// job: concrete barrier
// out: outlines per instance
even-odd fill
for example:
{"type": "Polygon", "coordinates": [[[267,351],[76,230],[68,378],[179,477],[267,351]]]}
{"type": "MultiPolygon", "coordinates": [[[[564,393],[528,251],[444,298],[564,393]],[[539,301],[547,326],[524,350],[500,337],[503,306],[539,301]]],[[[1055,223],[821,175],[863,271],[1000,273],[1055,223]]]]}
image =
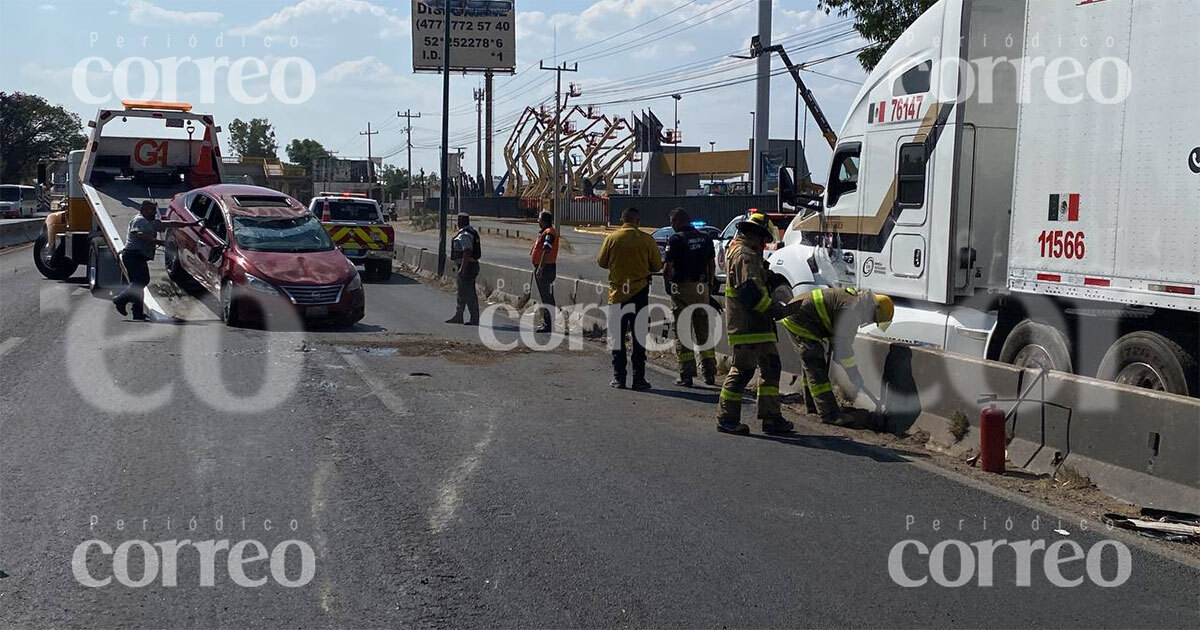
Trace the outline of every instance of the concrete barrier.
{"type": "MultiPolygon", "coordinates": [[[[1200,514],[1200,401],[1054,372],[1041,374],[1004,364],[860,335],[855,341],[855,355],[868,389],[879,395],[887,411],[888,431],[898,434],[927,432],[930,446],[963,456],[978,447],[979,395],[991,393],[1003,398],[1024,397],[1024,403],[1000,402],[997,406],[1010,411],[1008,457],[1013,463],[1035,472],[1050,473],[1067,466],[1090,478],[1102,491],[1139,506],[1200,514]],[[970,425],[961,441],[951,436],[950,420],[961,413],[970,425]]],[[[534,292],[530,270],[483,262],[478,282],[482,297],[524,308],[534,292]]],[[[607,303],[607,284],[562,275],[554,285],[559,308],[607,303]]],[[[800,363],[786,331],[779,327],[780,351],[785,371],[784,392],[798,391],[800,363]]],[[[436,253],[398,245],[397,258],[409,268],[429,277],[436,274],[436,253]]],[[[607,323],[601,310],[589,309],[577,323],[587,332],[603,332],[607,323]]],[[[844,371],[834,366],[830,377],[845,391],[851,388],[844,371]]],[[[667,296],[653,292],[651,302],[670,306],[667,296]]],[[[723,339],[717,352],[729,355],[723,339]]],[[[857,406],[871,408],[861,395],[857,406]]]]}
{"type": "Polygon", "coordinates": [[[39,218],[28,219],[6,220],[0,221],[0,248],[16,246],[35,241],[42,232],[44,227],[44,218],[39,218]]]}

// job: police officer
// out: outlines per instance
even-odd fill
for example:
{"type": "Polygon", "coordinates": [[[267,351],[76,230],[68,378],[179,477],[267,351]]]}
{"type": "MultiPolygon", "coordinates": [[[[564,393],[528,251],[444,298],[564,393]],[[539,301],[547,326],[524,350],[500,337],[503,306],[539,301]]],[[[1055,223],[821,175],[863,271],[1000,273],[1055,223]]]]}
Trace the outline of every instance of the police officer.
{"type": "Polygon", "coordinates": [[[799,353],[807,387],[817,411],[824,423],[844,425],[832,389],[825,343],[832,343],[832,353],[856,388],[863,389],[864,383],[853,354],[853,341],[859,327],[874,322],[884,331],[894,318],[894,303],[888,296],[863,290],[826,288],[813,290],[792,300],[786,307],[787,317],[782,321],[799,353]]]}
{"type": "Polygon", "coordinates": [[[456,314],[445,322],[477,326],[479,322],[479,305],[476,284],[476,279],[480,271],[479,260],[481,253],[481,244],[478,232],[470,226],[470,216],[461,212],[457,217],[458,231],[451,241],[451,260],[457,265],[456,284],[456,314]],[[465,322],[463,318],[464,310],[469,313],[470,320],[465,322]]]}
{"type": "Polygon", "coordinates": [[[748,435],[751,429],[740,420],[743,391],[753,377],[756,369],[760,371],[760,383],[757,393],[757,409],[763,432],[769,434],[784,434],[792,432],[794,425],[782,418],[779,391],[781,363],[777,348],[776,319],[783,316],[785,305],[772,299],[765,269],[763,253],[766,245],[774,240],[769,221],[762,213],[752,213],[748,219],[737,224],[737,235],[726,253],[727,284],[725,293],[728,342],[732,349],[732,365],[720,393],[718,423],[718,431],[738,435],[748,435]]]}
{"type": "Polygon", "coordinates": [[[696,355],[699,350],[704,382],[708,385],[715,385],[716,370],[715,349],[698,350],[708,345],[709,327],[708,311],[704,308],[692,308],[685,321],[684,310],[693,305],[708,305],[710,298],[709,281],[716,275],[715,250],[711,238],[692,225],[690,217],[683,208],[677,208],[669,215],[674,233],[668,242],[664,272],[669,294],[672,299],[676,336],[675,344],[679,362],[679,377],[675,384],[692,388],[696,371],[696,355]],[[691,330],[691,341],[686,344],[684,330],[691,330]]]}
{"type": "Polygon", "coordinates": [[[539,214],[539,233],[530,251],[531,261],[533,265],[535,282],[542,305],[542,320],[534,332],[541,333],[553,332],[556,307],[553,285],[556,278],[556,264],[559,248],[559,237],[553,226],[553,215],[546,210],[539,214]]]}

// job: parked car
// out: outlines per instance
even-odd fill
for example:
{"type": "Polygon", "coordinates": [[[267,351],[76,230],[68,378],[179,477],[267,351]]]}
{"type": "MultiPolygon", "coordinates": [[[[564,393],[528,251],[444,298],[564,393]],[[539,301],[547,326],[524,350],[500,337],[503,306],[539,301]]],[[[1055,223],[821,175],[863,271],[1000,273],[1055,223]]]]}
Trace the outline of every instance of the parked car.
{"type": "Polygon", "coordinates": [[[202,226],[169,230],[165,240],[164,257],[169,276],[177,282],[198,284],[220,298],[221,318],[231,327],[247,321],[267,319],[279,309],[292,309],[306,320],[334,321],[352,325],[364,317],[365,299],[362,281],[356,268],[337,247],[318,219],[295,199],[271,189],[254,186],[218,184],[175,196],[166,212],[169,219],[189,221],[202,220],[202,226]]]}
{"type": "MultiPolygon", "coordinates": [[[[751,213],[749,211],[732,219],[720,233],[717,243],[717,279],[722,283],[726,280],[725,255],[729,245],[737,234],[736,228],[737,224],[748,219],[751,213]]],[[[765,213],[767,218],[777,227],[781,240],[786,232],[796,215],[791,213],[765,213]]],[[[768,245],[764,253],[764,257],[769,260],[774,251],[783,246],[782,240],[768,245]]]]}
{"type": "Polygon", "coordinates": [[[346,257],[357,265],[362,265],[370,275],[385,281],[391,278],[394,246],[394,229],[384,217],[378,202],[358,193],[321,193],[312,199],[308,208],[321,222],[337,246],[341,248],[346,257]]]}
{"type": "Polygon", "coordinates": [[[39,209],[40,203],[37,190],[34,186],[12,185],[0,185],[0,218],[6,219],[31,218],[39,209]]]}

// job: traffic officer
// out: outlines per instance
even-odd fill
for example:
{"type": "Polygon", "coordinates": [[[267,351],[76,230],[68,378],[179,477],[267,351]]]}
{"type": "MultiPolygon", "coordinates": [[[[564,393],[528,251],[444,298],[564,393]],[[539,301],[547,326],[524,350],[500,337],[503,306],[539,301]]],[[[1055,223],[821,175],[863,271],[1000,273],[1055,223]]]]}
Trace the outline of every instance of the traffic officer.
{"type": "Polygon", "coordinates": [[[553,215],[546,210],[539,214],[539,225],[540,231],[530,251],[531,260],[533,265],[535,282],[542,304],[543,320],[534,332],[543,333],[552,332],[555,317],[556,305],[553,289],[553,284],[556,278],[556,262],[559,249],[559,237],[553,226],[553,215]]]}
{"type": "Polygon", "coordinates": [[[465,324],[476,327],[479,323],[479,305],[476,284],[476,279],[480,271],[479,259],[481,255],[481,245],[479,233],[470,226],[470,216],[461,212],[457,217],[458,231],[451,241],[451,260],[457,264],[456,285],[456,312],[446,323],[465,324]],[[469,314],[471,320],[464,322],[463,318],[464,310],[469,314]]]}
{"type": "Polygon", "coordinates": [[[691,222],[690,215],[682,208],[677,208],[669,215],[674,234],[669,238],[664,267],[664,276],[668,284],[668,292],[672,299],[676,338],[675,344],[679,362],[679,377],[675,384],[692,388],[696,371],[696,355],[698,350],[701,357],[703,380],[708,385],[714,385],[716,376],[715,350],[711,348],[699,350],[708,345],[709,329],[708,311],[703,308],[692,308],[685,322],[683,315],[684,310],[693,305],[708,305],[710,297],[709,282],[716,274],[715,251],[711,237],[699,231],[691,222]],[[692,339],[686,344],[681,330],[690,330],[692,339]]]}
{"type": "Polygon", "coordinates": [[[864,386],[863,378],[856,364],[853,352],[853,341],[859,327],[873,322],[885,331],[894,318],[894,304],[890,297],[864,290],[826,288],[818,289],[793,299],[786,307],[787,317],[781,322],[789,332],[800,357],[807,387],[817,411],[824,423],[843,424],[831,384],[825,343],[832,343],[832,355],[845,370],[852,383],[861,390],[864,386]]]}
{"type": "Polygon", "coordinates": [[[766,245],[774,240],[769,221],[762,213],[752,213],[747,219],[736,224],[737,235],[726,253],[727,283],[725,293],[728,342],[732,349],[732,366],[725,380],[719,399],[718,431],[738,435],[748,435],[751,429],[740,420],[743,391],[752,379],[757,368],[761,374],[757,394],[757,409],[763,432],[769,434],[785,434],[793,431],[794,425],[782,418],[779,391],[779,383],[782,369],[777,347],[776,319],[784,316],[784,304],[772,299],[768,285],[763,253],[766,245]]]}

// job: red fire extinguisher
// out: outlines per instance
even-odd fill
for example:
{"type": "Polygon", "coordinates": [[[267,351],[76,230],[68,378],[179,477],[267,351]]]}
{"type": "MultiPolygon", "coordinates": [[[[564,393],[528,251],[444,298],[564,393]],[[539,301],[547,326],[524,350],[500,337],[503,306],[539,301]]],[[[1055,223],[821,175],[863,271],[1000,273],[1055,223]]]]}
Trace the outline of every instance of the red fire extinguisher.
{"type": "Polygon", "coordinates": [[[980,454],[979,461],[980,469],[986,472],[1003,474],[1005,469],[1006,431],[1006,418],[1005,413],[996,407],[995,402],[981,410],[980,419],[980,454]]]}

